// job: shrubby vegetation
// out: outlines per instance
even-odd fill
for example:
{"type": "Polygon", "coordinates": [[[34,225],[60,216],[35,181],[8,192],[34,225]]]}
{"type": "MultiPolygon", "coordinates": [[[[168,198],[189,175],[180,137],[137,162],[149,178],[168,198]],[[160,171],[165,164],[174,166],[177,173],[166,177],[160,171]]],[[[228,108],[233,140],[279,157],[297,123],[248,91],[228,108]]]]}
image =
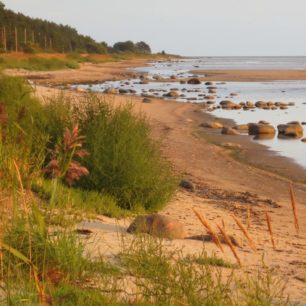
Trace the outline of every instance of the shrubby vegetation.
{"type": "Polygon", "coordinates": [[[64,184],[70,184],[77,183],[78,188],[109,195],[115,199],[118,206],[127,209],[137,209],[155,210],[161,207],[173,194],[176,184],[168,162],[162,159],[157,145],[151,140],[149,125],[144,117],[133,113],[131,105],[116,108],[95,96],[87,96],[84,101],[80,101],[81,107],[72,106],[69,100],[62,95],[48,101],[43,105],[31,95],[31,88],[25,84],[22,79],[2,76],[0,80],[0,103],[1,137],[0,148],[3,158],[0,163],[0,170],[3,176],[10,176],[10,158],[14,157],[22,167],[21,172],[23,179],[35,174],[57,171],[59,177],[64,184]],[[82,151],[75,149],[83,146],[82,151]],[[73,174],[73,181],[69,180],[73,174]],[[86,172],[82,167],[86,167],[86,172]],[[80,181],[76,182],[81,177],[80,181]]]}
{"type": "Polygon", "coordinates": [[[143,115],[134,116],[132,110],[132,105],[128,104],[117,108],[113,108],[96,97],[94,95],[90,101],[84,101],[81,103],[82,107],[79,119],[81,129],[86,138],[85,147],[90,154],[84,158],[84,164],[89,170],[89,175],[85,177],[80,181],[79,186],[83,188],[105,192],[115,197],[122,208],[131,209],[139,207],[143,207],[146,209],[158,209],[168,200],[173,192],[176,185],[174,178],[170,175],[171,171],[168,163],[161,158],[157,145],[151,140],[149,125],[143,115]]]}

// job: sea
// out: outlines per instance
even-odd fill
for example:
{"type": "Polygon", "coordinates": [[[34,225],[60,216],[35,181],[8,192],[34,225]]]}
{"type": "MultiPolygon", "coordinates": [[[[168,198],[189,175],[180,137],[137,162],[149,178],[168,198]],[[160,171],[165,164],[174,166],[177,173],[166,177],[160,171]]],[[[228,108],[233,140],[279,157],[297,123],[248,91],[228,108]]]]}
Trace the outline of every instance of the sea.
{"type": "MultiPolygon", "coordinates": [[[[180,84],[180,78],[187,78],[195,76],[201,76],[202,70],[302,70],[306,70],[306,57],[298,57],[200,57],[182,58],[175,60],[151,62],[148,66],[135,68],[135,71],[145,74],[150,81],[144,85],[138,78],[118,81],[109,81],[93,85],[83,84],[77,86],[95,92],[101,92],[108,88],[128,89],[133,91],[132,95],[153,95],[160,98],[167,92],[174,89],[184,93],[184,97],[175,98],[180,103],[198,103],[205,102],[203,95],[207,93],[207,87],[204,83],[199,85],[180,84]],[[170,82],[160,82],[153,79],[157,75],[165,79],[175,75],[176,79],[170,82]]],[[[213,83],[217,87],[216,100],[216,106],[220,101],[229,99],[236,103],[250,101],[294,102],[294,105],[285,110],[265,110],[257,108],[251,111],[214,109],[211,113],[215,117],[232,119],[237,124],[244,124],[263,120],[267,121],[276,128],[280,124],[284,124],[293,121],[306,122],[306,81],[281,80],[283,81],[249,82],[225,82],[217,81],[213,83]],[[230,96],[231,92],[238,95],[230,96]]],[[[244,135],[250,139],[266,146],[268,150],[272,150],[275,154],[287,157],[306,169],[306,143],[298,139],[280,139],[277,134],[271,139],[257,139],[251,136],[244,135]]],[[[304,137],[306,137],[306,125],[304,125],[304,137]]]]}

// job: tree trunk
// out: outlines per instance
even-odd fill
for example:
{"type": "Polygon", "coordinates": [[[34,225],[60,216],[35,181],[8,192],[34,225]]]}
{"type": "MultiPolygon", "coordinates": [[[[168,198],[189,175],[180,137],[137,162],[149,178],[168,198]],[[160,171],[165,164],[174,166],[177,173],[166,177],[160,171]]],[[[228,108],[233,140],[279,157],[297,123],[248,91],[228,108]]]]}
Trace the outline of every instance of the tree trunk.
{"type": "Polygon", "coordinates": [[[4,42],[4,47],[5,53],[7,51],[7,47],[6,34],[6,28],[5,25],[3,30],[4,42]]]}
{"type": "Polygon", "coordinates": [[[15,51],[18,52],[18,34],[17,27],[15,27],[15,51]]]}

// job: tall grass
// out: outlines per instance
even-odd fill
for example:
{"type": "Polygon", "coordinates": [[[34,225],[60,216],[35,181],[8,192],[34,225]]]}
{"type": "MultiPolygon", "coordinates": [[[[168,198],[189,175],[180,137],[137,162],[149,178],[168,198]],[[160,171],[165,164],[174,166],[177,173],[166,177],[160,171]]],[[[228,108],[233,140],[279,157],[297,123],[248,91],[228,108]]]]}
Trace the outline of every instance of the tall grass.
{"type": "Polygon", "coordinates": [[[0,185],[8,187],[9,184],[14,182],[15,173],[12,161],[14,159],[20,167],[20,171],[23,178],[28,181],[33,175],[36,176],[42,166],[45,156],[45,148],[48,138],[43,129],[44,121],[43,107],[37,100],[31,97],[31,89],[20,79],[0,76],[0,152],[1,156],[0,163],[0,172],[1,176],[0,185]]]}
{"type": "Polygon", "coordinates": [[[138,207],[143,207],[149,210],[156,210],[169,200],[175,189],[176,185],[176,181],[171,171],[170,164],[161,157],[158,146],[151,138],[149,125],[145,117],[141,114],[135,115],[132,110],[132,106],[129,104],[114,108],[109,104],[98,98],[93,96],[91,100],[87,100],[80,103],[83,107],[79,112],[80,127],[86,138],[85,147],[90,154],[84,158],[84,164],[89,171],[89,175],[81,180],[80,187],[109,194],[115,197],[121,207],[127,209],[134,209],[138,207]]]}

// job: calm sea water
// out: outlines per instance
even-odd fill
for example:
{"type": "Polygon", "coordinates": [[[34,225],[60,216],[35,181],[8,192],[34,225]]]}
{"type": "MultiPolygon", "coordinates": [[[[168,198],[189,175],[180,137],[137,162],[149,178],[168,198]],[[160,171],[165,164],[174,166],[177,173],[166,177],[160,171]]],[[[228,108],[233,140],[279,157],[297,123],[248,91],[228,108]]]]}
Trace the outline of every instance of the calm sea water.
{"type": "MultiPolygon", "coordinates": [[[[215,82],[215,86],[217,87],[216,104],[222,100],[228,99],[230,93],[237,93],[238,95],[230,99],[234,102],[249,101],[257,102],[258,100],[278,102],[295,102],[295,106],[291,107],[286,110],[269,110],[255,109],[254,111],[232,110],[226,110],[218,109],[211,113],[217,117],[231,119],[240,124],[265,120],[275,126],[292,121],[306,122],[306,81],[274,81],[272,82],[215,82]]],[[[153,62],[150,66],[134,69],[147,74],[149,78],[156,74],[166,77],[172,75],[176,75],[178,79],[192,76],[191,70],[250,69],[295,69],[297,70],[306,69],[306,57],[200,57],[166,62],[153,62]]],[[[207,94],[207,89],[204,84],[196,85],[181,84],[177,81],[168,83],[162,82],[150,82],[147,84],[139,84],[139,79],[129,80],[111,82],[106,82],[94,85],[81,85],[81,87],[95,91],[103,91],[107,88],[112,87],[117,88],[132,89],[136,91],[135,95],[141,95],[148,94],[160,97],[171,89],[176,89],[186,96],[176,99],[182,102],[191,101],[196,103],[205,101],[202,95],[207,94]]],[[[287,140],[276,138],[265,140],[255,140],[265,145],[276,153],[290,158],[306,169],[306,144],[299,139],[295,139],[287,140]]],[[[306,138],[306,129],[304,125],[304,135],[306,138]]]]}
{"type": "Polygon", "coordinates": [[[145,72],[151,74],[157,73],[166,76],[174,74],[172,73],[186,75],[190,76],[189,71],[194,71],[206,69],[207,70],[213,70],[258,69],[290,69],[299,70],[306,69],[306,56],[304,57],[200,57],[168,62],[156,62],[151,65],[152,66],[135,69],[138,71],[145,72]]]}

